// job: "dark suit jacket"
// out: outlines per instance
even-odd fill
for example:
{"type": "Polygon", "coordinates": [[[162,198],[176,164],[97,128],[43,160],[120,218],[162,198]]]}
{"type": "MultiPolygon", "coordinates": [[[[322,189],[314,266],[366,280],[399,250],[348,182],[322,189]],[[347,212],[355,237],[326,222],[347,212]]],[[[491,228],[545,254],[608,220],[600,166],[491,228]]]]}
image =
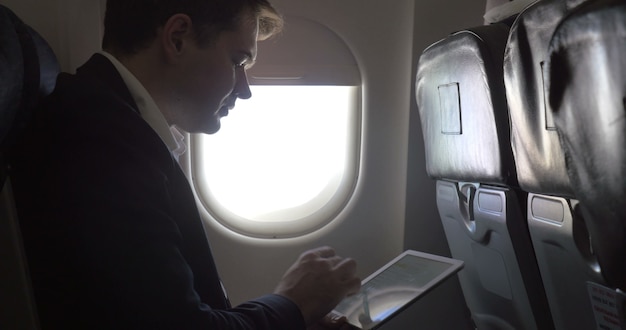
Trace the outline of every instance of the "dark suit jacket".
{"type": "Polygon", "coordinates": [[[43,328],[82,329],[304,329],[302,316],[296,305],[287,299],[276,295],[268,295],[231,309],[224,296],[201,220],[188,181],[160,138],[141,117],[130,93],[113,65],[103,56],[95,55],[74,75],[60,74],[54,93],[48,98],[13,157],[13,183],[39,315],[43,328]]]}

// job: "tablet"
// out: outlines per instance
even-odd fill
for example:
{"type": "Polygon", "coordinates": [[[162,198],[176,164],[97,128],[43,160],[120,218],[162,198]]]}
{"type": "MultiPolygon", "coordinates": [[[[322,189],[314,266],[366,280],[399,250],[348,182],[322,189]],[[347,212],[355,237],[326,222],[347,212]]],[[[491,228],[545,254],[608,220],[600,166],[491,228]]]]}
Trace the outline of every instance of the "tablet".
{"type": "Polygon", "coordinates": [[[362,287],[358,293],[345,298],[331,313],[345,316],[350,324],[360,329],[376,329],[444,280],[459,271],[463,266],[463,261],[411,250],[407,250],[371,275],[362,281],[362,287]]]}

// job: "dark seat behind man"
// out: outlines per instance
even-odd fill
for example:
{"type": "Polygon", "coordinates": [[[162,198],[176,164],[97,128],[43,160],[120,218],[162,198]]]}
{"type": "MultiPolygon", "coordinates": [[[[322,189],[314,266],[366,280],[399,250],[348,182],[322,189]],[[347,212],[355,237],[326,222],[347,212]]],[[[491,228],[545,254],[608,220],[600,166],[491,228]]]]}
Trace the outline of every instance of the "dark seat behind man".
{"type": "Polygon", "coordinates": [[[53,90],[59,69],[56,57],[44,39],[30,27],[22,22],[10,9],[0,5],[0,192],[0,293],[0,329],[35,329],[39,327],[31,290],[31,285],[22,247],[22,241],[12,193],[10,164],[8,160],[9,151],[20,136],[23,128],[32,118],[34,110],[43,96],[47,95],[53,90]]]}

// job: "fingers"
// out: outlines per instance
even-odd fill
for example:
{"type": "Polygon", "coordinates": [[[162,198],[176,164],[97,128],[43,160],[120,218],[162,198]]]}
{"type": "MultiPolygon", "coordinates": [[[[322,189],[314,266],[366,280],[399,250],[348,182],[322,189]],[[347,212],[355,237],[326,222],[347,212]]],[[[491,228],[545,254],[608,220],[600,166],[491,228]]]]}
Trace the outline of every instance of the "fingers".
{"type": "Polygon", "coordinates": [[[317,248],[304,252],[301,256],[301,258],[312,258],[317,257],[325,259],[330,262],[333,266],[339,270],[346,269],[347,273],[352,270],[355,272],[349,275],[353,275],[356,271],[356,263],[353,259],[349,258],[345,258],[338,256],[333,248],[326,246],[321,247],[317,248]]]}
{"type": "Polygon", "coordinates": [[[337,257],[341,259],[335,264],[335,269],[339,272],[346,275],[347,276],[354,276],[355,273],[356,275],[357,268],[357,264],[355,260],[351,258],[345,258],[337,257]]]}
{"type": "MultiPolygon", "coordinates": [[[[335,255],[332,256],[325,259],[333,265],[331,272],[334,273],[340,284],[339,291],[343,293],[343,296],[347,296],[355,294],[361,289],[361,280],[357,276],[357,264],[355,260],[351,258],[345,258],[335,255]]],[[[333,251],[334,255],[334,250],[328,248],[333,251]]]]}
{"type": "Polygon", "coordinates": [[[291,299],[300,309],[307,324],[312,325],[318,321],[341,301],[345,296],[358,292],[360,285],[360,279],[356,276],[357,270],[356,261],[350,258],[344,258],[336,255],[335,250],[326,246],[304,252],[293,266],[289,268],[276,288],[275,293],[291,299]]]}
{"type": "Polygon", "coordinates": [[[344,258],[335,266],[335,270],[339,275],[340,280],[344,282],[345,294],[350,295],[357,293],[361,287],[361,283],[360,278],[356,277],[357,269],[357,264],[355,260],[350,258],[344,258]]]}
{"type": "Polygon", "coordinates": [[[348,330],[357,329],[349,324],[346,317],[335,313],[334,312],[330,312],[317,323],[312,326],[308,327],[307,330],[329,330],[333,329],[338,330],[348,330]]]}
{"type": "Polygon", "coordinates": [[[332,270],[338,274],[339,274],[341,279],[346,279],[354,277],[356,273],[357,269],[357,264],[355,260],[351,258],[344,258],[337,255],[334,249],[325,246],[305,252],[302,256],[304,258],[317,256],[318,257],[324,259],[332,265],[332,270]]]}
{"type": "Polygon", "coordinates": [[[334,249],[330,247],[326,246],[322,246],[305,252],[304,254],[305,254],[309,253],[322,258],[330,258],[335,256],[336,254],[334,249]]]}
{"type": "Polygon", "coordinates": [[[345,316],[334,313],[332,311],[324,317],[323,316],[322,320],[318,323],[329,329],[337,329],[341,328],[347,323],[347,319],[345,316]]]}
{"type": "Polygon", "coordinates": [[[359,279],[356,277],[357,269],[357,264],[355,260],[351,258],[344,258],[337,255],[334,249],[326,246],[307,251],[303,254],[311,253],[309,254],[326,260],[331,265],[332,272],[337,274],[338,279],[342,282],[346,282],[344,285],[346,295],[349,295],[358,292],[361,284],[359,279]]]}
{"type": "Polygon", "coordinates": [[[346,281],[345,280],[346,296],[350,296],[355,294],[358,293],[361,287],[361,280],[357,278],[353,278],[346,281]]]}

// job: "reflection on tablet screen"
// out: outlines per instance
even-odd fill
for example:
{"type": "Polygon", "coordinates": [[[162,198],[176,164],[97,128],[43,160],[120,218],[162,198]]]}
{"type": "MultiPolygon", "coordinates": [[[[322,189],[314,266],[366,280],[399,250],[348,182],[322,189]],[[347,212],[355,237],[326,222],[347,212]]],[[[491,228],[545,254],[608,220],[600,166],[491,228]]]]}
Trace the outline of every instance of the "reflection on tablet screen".
{"type": "Polygon", "coordinates": [[[406,255],[395,263],[364,283],[359,293],[344,300],[334,309],[348,318],[348,322],[364,329],[370,329],[384,320],[422,293],[431,282],[452,266],[450,264],[410,255],[406,255]]]}

